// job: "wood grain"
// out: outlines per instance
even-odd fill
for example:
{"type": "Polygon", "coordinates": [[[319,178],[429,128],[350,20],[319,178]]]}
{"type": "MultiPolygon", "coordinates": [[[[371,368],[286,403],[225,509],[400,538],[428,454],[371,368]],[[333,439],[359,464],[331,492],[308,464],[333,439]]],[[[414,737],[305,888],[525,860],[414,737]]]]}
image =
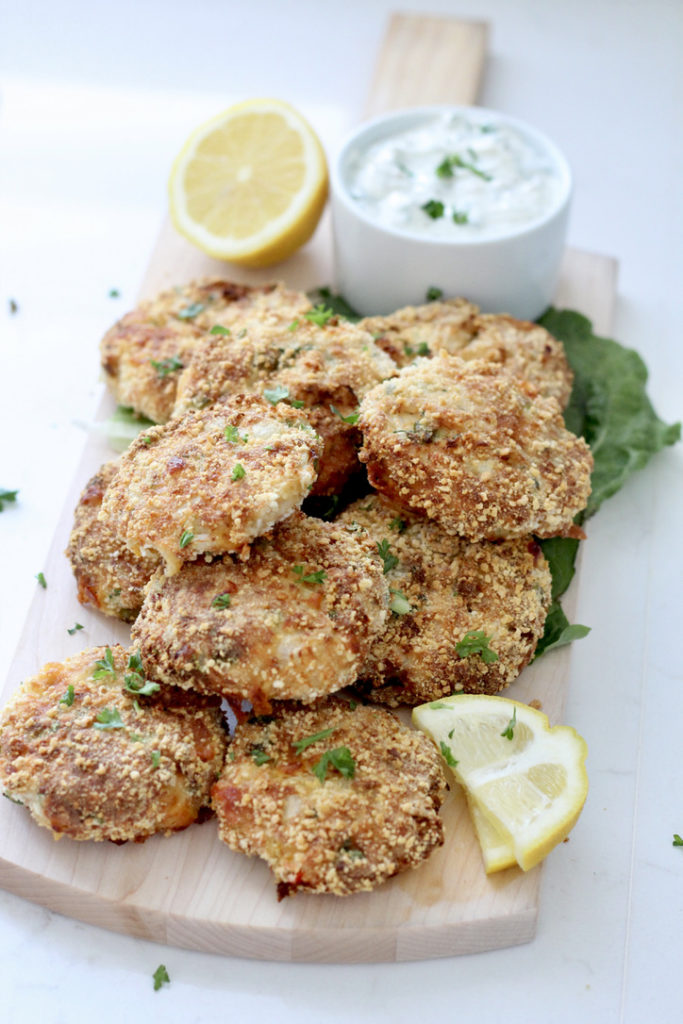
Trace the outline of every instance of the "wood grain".
{"type": "MultiPolygon", "coordinates": [[[[92,924],[188,948],[261,959],[330,962],[410,960],[475,952],[529,941],[534,936],[542,867],[525,874],[514,867],[487,879],[464,801],[454,788],[444,809],[447,842],[421,868],[394,879],[376,891],[346,898],[300,895],[278,904],[270,871],[262,862],[233,853],[217,840],[215,822],[210,821],[169,838],[155,837],[144,844],[121,847],[94,843],[56,842],[47,831],[36,827],[22,808],[0,800],[0,886],[47,907],[92,924]]],[[[45,570],[49,589],[37,589],[4,691],[3,700],[47,661],[60,660],[88,645],[129,641],[129,628],[79,606],[71,573],[63,554],[71,527],[73,509],[83,484],[111,453],[100,433],[91,435],[55,535],[45,570]],[[86,628],[71,638],[65,628],[77,619],[86,628]]],[[[409,66],[413,99],[473,100],[482,67],[485,28],[479,24],[397,15],[391,21],[378,63],[369,109],[375,111],[407,102],[402,72],[409,66]],[[446,69],[468,67],[460,82],[451,80],[446,69]]],[[[610,328],[615,288],[615,261],[594,254],[568,252],[558,292],[559,302],[582,310],[604,331],[610,328]]],[[[203,274],[226,273],[226,267],[202,256],[165,225],[140,290],[143,295],[203,274]]],[[[508,692],[521,701],[539,700],[552,722],[561,721],[568,682],[569,648],[551,653],[525,671],[508,692]]],[[[331,281],[331,240],[326,218],[311,244],[277,271],[292,286],[307,288],[331,281]]],[[[230,276],[251,282],[269,276],[230,270],[230,276]]],[[[573,617],[575,585],[565,600],[566,612],[573,617]]],[[[106,394],[101,405],[103,418],[114,408],[106,394]]]]}

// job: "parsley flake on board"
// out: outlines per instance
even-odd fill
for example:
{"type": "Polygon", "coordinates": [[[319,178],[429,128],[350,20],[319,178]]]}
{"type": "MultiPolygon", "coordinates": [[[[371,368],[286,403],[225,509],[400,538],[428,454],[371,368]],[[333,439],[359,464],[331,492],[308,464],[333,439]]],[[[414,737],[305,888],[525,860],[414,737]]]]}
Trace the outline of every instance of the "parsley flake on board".
{"type": "Polygon", "coordinates": [[[390,552],[390,542],[386,539],[384,539],[376,544],[378,552],[383,563],[383,573],[386,574],[393,569],[399,564],[399,560],[397,556],[390,552]]]}
{"type": "Polygon", "coordinates": [[[222,593],[213,598],[210,606],[221,609],[229,608],[231,603],[231,596],[227,593],[222,593]]]}
{"type": "Polygon", "coordinates": [[[177,312],[177,317],[182,320],[189,320],[193,319],[202,312],[203,312],[205,307],[203,303],[195,302],[177,312]]]}
{"type": "Polygon", "coordinates": [[[79,631],[84,629],[83,625],[77,622],[76,622],[73,627],[67,628],[67,633],[70,635],[75,635],[79,631]]]}
{"type": "Polygon", "coordinates": [[[440,219],[444,214],[445,208],[444,203],[439,200],[431,199],[422,205],[421,208],[431,219],[440,219]]]}
{"type": "Polygon", "coordinates": [[[170,984],[170,979],[165,965],[160,964],[154,972],[153,975],[154,991],[160,990],[163,984],[170,984]]]}
{"type": "Polygon", "coordinates": [[[428,302],[435,301],[443,297],[443,289],[433,286],[428,288],[426,295],[426,301],[428,302]]]}
{"type": "Polygon", "coordinates": [[[9,311],[10,315],[15,315],[19,310],[19,306],[15,299],[10,298],[8,304],[9,311]]]}
{"type": "Polygon", "coordinates": [[[66,691],[59,701],[59,704],[63,704],[68,707],[70,707],[74,704],[75,693],[74,684],[69,684],[66,691]]]}
{"type": "Polygon", "coordinates": [[[315,307],[304,314],[305,319],[319,326],[323,326],[327,324],[329,320],[335,316],[335,311],[322,303],[315,306],[315,307]]]}
{"type": "Polygon", "coordinates": [[[183,368],[184,365],[180,359],[176,356],[172,356],[161,360],[150,359],[150,363],[157,372],[160,377],[164,377],[183,368]]]}
{"type": "Polygon", "coordinates": [[[683,847],[683,838],[679,834],[673,833],[673,840],[672,845],[676,847],[683,847]]]}
{"type": "Polygon", "coordinates": [[[38,572],[35,577],[39,584],[42,589],[47,589],[47,584],[45,576],[43,572],[38,572]]]}
{"type": "Polygon", "coordinates": [[[180,549],[187,547],[192,541],[194,538],[194,534],[192,530],[187,529],[182,532],[179,541],[179,545],[180,549]]]}
{"type": "Polygon", "coordinates": [[[355,762],[348,747],[343,746],[326,751],[318,762],[311,769],[321,783],[325,782],[328,769],[331,767],[335,769],[345,778],[353,778],[355,774],[355,762]]]}
{"type": "Polygon", "coordinates": [[[4,503],[12,503],[16,502],[16,499],[19,492],[17,489],[13,491],[0,489],[0,511],[4,510],[4,503]]]}
{"type": "Polygon", "coordinates": [[[245,477],[246,472],[243,466],[239,463],[237,463],[232,470],[231,479],[233,482],[241,479],[245,477]]]}
{"type": "Polygon", "coordinates": [[[458,762],[453,755],[451,748],[442,740],[440,743],[440,751],[444,759],[449,766],[449,767],[453,768],[457,766],[458,762]]]}
{"type": "Polygon", "coordinates": [[[315,571],[306,575],[304,566],[300,565],[296,565],[292,567],[292,571],[298,576],[301,582],[311,584],[322,584],[328,576],[324,570],[315,571]]]}
{"type": "Polygon", "coordinates": [[[483,631],[473,630],[466,633],[462,639],[455,646],[456,652],[460,658],[466,658],[472,655],[479,654],[482,660],[485,664],[491,664],[498,661],[498,654],[490,648],[489,644],[491,639],[483,631]]]}
{"type": "Polygon", "coordinates": [[[292,745],[295,749],[296,753],[300,754],[310,746],[319,741],[327,738],[335,731],[335,727],[332,727],[311,735],[293,743],[292,745]]]}
{"type": "Polygon", "coordinates": [[[514,737],[514,730],[516,723],[516,708],[514,708],[512,717],[509,721],[507,725],[500,735],[504,738],[506,738],[511,741],[514,737]]]}
{"type": "Polygon", "coordinates": [[[120,293],[119,289],[115,288],[111,288],[108,293],[108,297],[113,298],[118,298],[120,297],[120,293]]]}
{"type": "Polygon", "coordinates": [[[94,728],[104,731],[113,729],[124,728],[124,724],[117,709],[103,708],[98,714],[93,724],[94,728]]]}
{"type": "Polygon", "coordinates": [[[110,647],[106,647],[104,657],[95,662],[92,678],[96,680],[111,675],[115,675],[116,669],[113,654],[110,647]]]}

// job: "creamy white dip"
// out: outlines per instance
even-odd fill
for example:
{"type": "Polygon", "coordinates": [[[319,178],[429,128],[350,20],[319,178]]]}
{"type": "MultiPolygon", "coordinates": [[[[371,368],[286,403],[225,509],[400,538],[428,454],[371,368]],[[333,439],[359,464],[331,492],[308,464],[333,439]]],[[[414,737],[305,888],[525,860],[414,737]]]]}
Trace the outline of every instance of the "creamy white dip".
{"type": "Polygon", "coordinates": [[[388,228],[423,237],[447,240],[483,240],[507,235],[546,216],[558,204],[565,188],[562,174],[551,152],[533,137],[508,124],[484,117],[480,120],[456,112],[441,112],[411,129],[381,139],[363,149],[349,153],[345,176],[348,193],[368,218],[388,228]]]}

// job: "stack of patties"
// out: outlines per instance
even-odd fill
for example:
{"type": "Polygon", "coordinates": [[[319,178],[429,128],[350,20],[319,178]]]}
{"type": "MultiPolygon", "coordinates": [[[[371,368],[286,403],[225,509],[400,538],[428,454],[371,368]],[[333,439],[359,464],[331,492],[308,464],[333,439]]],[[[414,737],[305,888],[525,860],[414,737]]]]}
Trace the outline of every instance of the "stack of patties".
{"type": "MultiPolygon", "coordinates": [[[[211,759],[220,836],[232,849],[262,856],[275,872],[280,896],[299,890],[343,894],[369,889],[407,867],[416,867],[444,838],[438,811],[446,789],[440,758],[427,738],[402,724],[389,710],[366,704],[411,705],[457,691],[496,692],[511,682],[532,657],[550,602],[549,569],[533,536],[577,535],[573,520],[589,494],[591,459],[586,444],[566,431],[560,413],[572,384],[562,347],[541,328],[502,317],[485,317],[465,301],[438,302],[353,324],[279,285],[253,289],[212,280],[168,292],[123,318],[103,340],[103,366],[117,400],[154,420],[117,462],[103,467],[81,495],[68,551],[82,601],[133,623],[130,651],[84,653],[66,690],[78,704],[89,658],[94,681],[113,657],[110,687],[123,666],[122,694],[135,711],[160,700],[197,702],[215,716],[214,702],[227,699],[239,718],[220,770],[211,759]],[[331,497],[343,510],[333,522],[305,514],[310,495],[331,497]],[[365,462],[372,492],[353,501],[365,462]],[[351,685],[363,698],[348,698],[351,685]]],[[[117,791],[117,758],[107,760],[108,793],[117,791]]],[[[134,730],[121,711],[117,743],[134,730]]],[[[104,824],[95,837],[123,838],[104,824]]],[[[66,814],[38,817],[53,828],[66,814]]],[[[60,701],[59,729],[69,726],[60,701]]],[[[93,837],[67,827],[73,838],[93,837]]],[[[58,665],[63,683],[71,670],[58,665]]]]}

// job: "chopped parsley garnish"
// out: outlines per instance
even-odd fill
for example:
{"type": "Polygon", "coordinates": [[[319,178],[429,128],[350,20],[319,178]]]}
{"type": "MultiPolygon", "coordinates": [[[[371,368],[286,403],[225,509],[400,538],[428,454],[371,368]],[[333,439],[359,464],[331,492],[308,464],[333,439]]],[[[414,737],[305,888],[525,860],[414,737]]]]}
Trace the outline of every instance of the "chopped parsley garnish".
{"type": "Polygon", "coordinates": [[[311,310],[304,314],[305,318],[311,322],[319,326],[323,326],[327,324],[328,321],[336,315],[334,311],[321,303],[317,305],[311,310]]]}
{"type": "Polygon", "coordinates": [[[223,326],[219,324],[216,324],[210,328],[209,334],[214,335],[230,335],[231,333],[230,329],[223,326]]]}
{"type": "Polygon", "coordinates": [[[70,635],[75,635],[79,631],[84,629],[83,625],[77,622],[76,622],[73,627],[67,628],[67,633],[70,635]]]}
{"type": "Polygon", "coordinates": [[[498,661],[498,654],[489,647],[490,639],[483,631],[473,630],[475,631],[468,631],[461,640],[455,645],[456,652],[460,658],[465,658],[475,654],[479,654],[486,665],[498,661]]]}
{"type": "Polygon", "coordinates": [[[94,666],[94,670],[92,674],[92,679],[99,679],[109,675],[115,675],[116,669],[113,654],[110,647],[106,647],[104,657],[96,661],[94,666]]]}
{"type": "Polygon", "coordinates": [[[469,220],[467,212],[454,210],[451,218],[454,223],[459,224],[466,224],[469,220]]]}
{"type": "Polygon", "coordinates": [[[311,735],[293,743],[292,745],[298,754],[300,754],[308,747],[319,741],[327,738],[335,731],[335,727],[332,727],[311,735]]]}
{"type": "Polygon", "coordinates": [[[389,524],[389,530],[395,530],[399,535],[405,530],[407,526],[407,522],[399,517],[395,517],[389,524]]]}
{"type": "Polygon", "coordinates": [[[458,761],[454,757],[451,749],[444,741],[440,741],[440,750],[443,757],[447,764],[452,768],[457,767],[458,761]]]}
{"type": "Polygon", "coordinates": [[[264,389],[263,396],[270,404],[275,405],[282,401],[287,401],[289,405],[295,408],[302,408],[305,402],[290,398],[289,390],[286,386],[276,385],[273,389],[264,389]]]}
{"type": "Polygon", "coordinates": [[[377,543],[377,549],[383,564],[383,572],[386,574],[397,566],[399,562],[397,556],[390,552],[390,542],[386,539],[383,540],[377,543]]]}
{"type": "Polygon", "coordinates": [[[673,840],[672,845],[676,847],[683,847],[683,838],[679,834],[673,833],[673,840]]]}
{"type": "Polygon", "coordinates": [[[223,609],[230,607],[231,601],[231,596],[227,593],[221,593],[215,597],[212,601],[211,605],[216,608],[223,609]]]}
{"type": "Polygon", "coordinates": [[[323,570],[315,571],[306,575],[304,566],[300,565],[294,565],[292,571],[297,575],[298,575],[301,582],[311,584],[322,584],[326,578],[326,572],[323,570]]]}
{"type": "Polygon", "coordinates": [[[4,503],[15,502],[18,494],[18,490],[13,491],[0,489],[0,511],[4,510],[4,503]]]}
{"type": "Polygon", "coordinates": [[[74,684],[69,684],[66,691],[60,699],[58,704],[63,704],[68,707],[70,707],[74,704],[75,693],[74,684]]]}
{"type": "Polygon", "coordinates": [[[508,723],[505,729],[501,732],[501,736],[511,741],[514,737],[514,730],[516,723],[516,708],[514,708],[512,717],[508,723]]]}
{"type": "Polygon", "coordinates": [[[170,978],[164,964],[160,964],[155,971],[153,975],[154,989],[156,992],[161,988],[163,984],[170,984],[170,978]]]}
{"type": "Polygon", "coordinates": [[[244,467],[238,462],[234,467],[232,471],[231,478],[232,481],[236,481],[242,479],[246,474],[244,467]]]}
{"type": "Polygon", "coordinates": [[[431,219],[438,219],[443,217],[445,208],[443,203],[440,200],[430,199],[420,207],[431,219]]]}
{"type": "Polygon", "coordinates": [[[334,405],[330,405],[330,410],[337,416],[345,423],[350,425],[354,425],[357,423],[360,413],[358,412],[354,413],[344,416],[334,405]]]}
{"type": "Polygon", "coordinates": [[[111,288],[108,293],[108,297],[112,298],[116,298],[120,297],[120,293],[119,289],[115,288],[111,288]]]}
{"type": "Polygon", "coordinates": [[[183,363],[176,355],[162,360],[157,360],[151,359],[150,362],[160,377],[164,377],[183,368],[183,363]]]}
{"type": "Polygon", "coordinates": [[[295,331],[298,327],[300,323],[300,321],[297,317],[297,319],[293,320],[288,326],[287,330],[291,332],[295,331]]]}
{"type": "Polygon", "coordinates": [[[325,782],[327,771],[329,767],[336,769],[344,778],[353,778],[355,773],[355,762],[348,748],[344,746],[326,751],[318,762],[312,767],[312,771],[322,784],[325,782]]]}
{"type": "Polygon", "coordinates": [[[443,289],[433,286],[427,289],[426,296],[426,302],[435,301],[443,297],[443,289]]]}
{"type": "Polygon", "coordinates": [[[180,537],[179,544],[180,549],[184,548],[190,544],[194,538],[194,532],[186,528],[182,533],[180,537]]]}
{"type": "Polygon", "coordinates": [[[399,615],[408,614],[413,611],[412,606],[405,596],[401,591],[390,588],[391,598],[389,606],[390,609],[394,614],[399,615]]]}
{"type": "Polygon", "coordinates": [[[447,156],[436,169],[437,176],[443,178],[452,178],[454,174],[454,168],[458,168],[467,170],[486,181],[492,180],[491,176],[477,167],[471,161],[467,161],[456,154],[451,156],[447,156]]]}
{"type": "Polygon", "coordinates": [[[348,839],[339,849],[340,854],[345,854],[350,860],[366,859],[366,855],[360,848],[356,846],[348,839]]]}
{"type": "Polygon", "coordinates": [[[178,319],[187,320],[193,319],[203,311],[205,307],[203,303],[195,302],[178,311],[177,315],[178,319]]]}
{"type": "Polygon", "coordinates": [[[251,745],[250,753],[253,760],[256,765],[261,765],[269,762],[273,759],[267,753],[262,745],[258,744],[251,745]]]}
{"type": "Polygon", "coordinates": [[[430,348],[426,342],[421,342],[417,349],[417,355],[420,356],[426,357],[430,355],[430,348]]]}
{"type": "Polygon", "coordinates": [[[47,584],[45,576],[43,572],[38,572],[35,577],[39,584],[43,589],[47,589],[47,584]]]}
{"type": "Polygon", "coordinates": [[[225,436],[226,440],[232,443],[246,443],[248,440],[248,435],[240,435],[237,427],[233,425],[227,425],[225,428],[225,436]]]}
{"type": "Polygon", "coordinates": [[[108,730],[120,728],[124,728],[124,724],[117,709],[104,708],[98,714],[93,724],[94,728],[101,730],[108,730]]]}
{"type": "Polygon", "coordinates": [[[160,750],[153,750],[151,753],[152,763],[154,769],[158,768],[160,763],[161,755],[160,750]]]}

